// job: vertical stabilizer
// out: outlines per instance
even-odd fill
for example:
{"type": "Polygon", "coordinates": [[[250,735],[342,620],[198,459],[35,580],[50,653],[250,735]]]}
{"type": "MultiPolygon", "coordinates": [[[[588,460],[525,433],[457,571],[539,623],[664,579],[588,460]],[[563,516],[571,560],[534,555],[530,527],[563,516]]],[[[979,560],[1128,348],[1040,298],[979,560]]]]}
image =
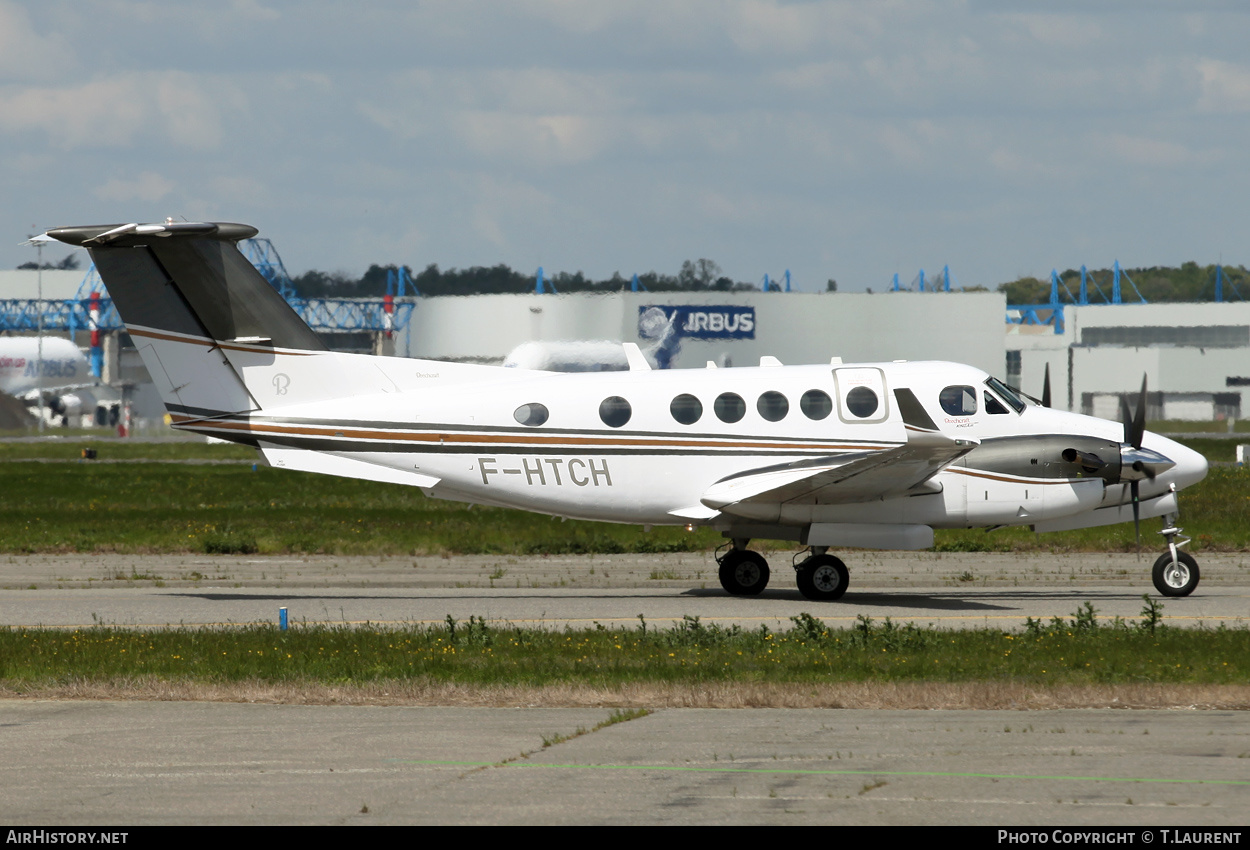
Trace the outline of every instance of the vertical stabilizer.
{"type": "Polygon", "coordinates": [[[256,229],[242,224],[168,222],[164,224],[72,227],[50,230],[49,237],[88,248],[113,301],[171,413],[194,417],[205,417],[396,389],[368,359],[328,352],[316,335],[238,250],[237,241],[257,235],[256,229]]]}

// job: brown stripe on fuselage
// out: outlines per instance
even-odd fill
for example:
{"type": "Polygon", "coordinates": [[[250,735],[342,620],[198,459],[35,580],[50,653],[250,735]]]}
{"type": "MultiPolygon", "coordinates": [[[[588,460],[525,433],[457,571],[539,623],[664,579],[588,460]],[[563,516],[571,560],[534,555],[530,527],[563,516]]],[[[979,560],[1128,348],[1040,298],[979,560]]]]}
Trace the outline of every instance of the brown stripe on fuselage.
{"type": "Polygon", "coordinates": [[[700,440],[661,437],[657,438],[581,437],[502,434],[478,434],[448,431],[424,433],[345,428],[300,426],[285,424],[268,424],[210,419],[171,414],[171,420],[175,425],[236,431],[260,438],[267,434],[441,444],[448,442],[489,446],[512,444],[527,446],[579,446],[654,448],[793,450],[802,451],[858,451],[894,448],[892,445],[837,444],[823,443],[778,443],[735,440],[729,437],[719,440],[700,440]]]}
{"type": "Polygon", "coordinates": [[[999,473],[992,473],[951,466],[942,471],[953,472],[967,476],[1011,483],[1021,483],[1045,485],[1060,484],[1066,484],[1076,481],[1092,480],[1088,478],[1036,478],[1014,477],[999,473]]]}

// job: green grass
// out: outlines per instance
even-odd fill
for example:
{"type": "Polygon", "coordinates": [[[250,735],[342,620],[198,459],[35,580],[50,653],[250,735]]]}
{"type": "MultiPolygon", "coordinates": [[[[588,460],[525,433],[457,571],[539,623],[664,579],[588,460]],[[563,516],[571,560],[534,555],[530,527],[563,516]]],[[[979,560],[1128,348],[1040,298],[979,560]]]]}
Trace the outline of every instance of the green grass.
{"type": "Polygon", "coordinates": [[[995,630],[949,631],[861,619],[854,629],[831,629],[806,614],[794,618],[794,628],[780,633],[705,625],[690,617],[671,629],[596,629],[556,632],[488,624],[485,620],[390,629],[296,626],[285,632],[267,624],[229,629],[13,629],[0,631],[0,681],[10,687],[115,682],[139,678],[204,683],[248,682],[354,684],[399,680],[498,686],[541,686],[573,683],[594,687],[616,687],[632,683],[768,683],[1017,681],[1044,684],[1188,683],[1245,684],[1250,681],[1250,629],[1153,629],[1135,622],[1097,623],[1092,613],[1036,624],[1019,633],[995,630]]]}
{"type": "Polygon", "coordinates": [[[138,440],[107,438],[90,440],[57,438],[35,441],[0,441],[0,461],[27,460],[53,460],[76,461],[81,459],[83,448],[95,449],[98,460],[148,460],[152,461],[205,460],[251,462],[257,461],[257,452],[249,447],[233,444],[207,444],[201,439],[174,439],[146,442],[138,440]]]}
{"type": "MultiPolygon", "coordinates": [[[[1158,433],[1172,435],[1190,433],[1228,433],[1228,421],[1161,420],[1148,423],[1149,430],[1158,433]]],[[[1250,420],[1244,419],[1239,419],[1234,421],[1233,433],[1250,435],[1250,420]]]]}
{"type": "MultiPolygon", "coordinates": [[[[251,466],[256,453],[237,446],[196,443],[54,442],[0,443],[0,521],[0,553],[71,552],[258,554],[312,553],[345,554],[559,554],[698,551],[716,547],[722,540],[714,530],[658,527],[647,533],[637,526],[559,520],[541,515],[430,499],[414,488],[251,466]],[[103,463],[77,460],[83,445],[93,445],[102,459],[151,457],[158,462],[103,463]],[[221,464],[188,464],[169,461],[224,460],[221,464]],[[75,462],[44,462],[34,456],[75,462]]],[[[1206,480],[1181,494],[1182,523],[1198,551],[1250,551],[1250,469],[1214,466],[1206,480]]],[[[1025,528],[937,531],[936,548],[941,551],[1131,551],[1136,547],[1131,523],[1038,536],[1025,528]]],[[[1159,520],[1143,521],[1143,549],[1157,549],[1159,520]]]]}
{"type": "Polygon", "coordinates": [[[1236,446],[1240,443],[1250,443],[1250,434],[1244,439],[1237,439],[1198,437],[1176,437],[1178,442],[1203,454],[1209,462],[1218,463],[1233,463],[1236,458],[1236,446]]]}
{"type": "Polygon", "coordinates": [[[203,552],[213,554],[248,553],[419,554],[439,553],[538,554],[698,551],[718,544],[719,536],[707,529],[692,533],[673,527],[656,528],[650,534],[637,526],[568,521],[512,510],[476,507],[428,498],[414,488],[260,467],[253,471],[249,464],[196,466],[175,463],[67,464],[15,461],[0,465],[0,492],[7,494],[0,507],[0,551],[15,553],[54,552],[203,552]]]}

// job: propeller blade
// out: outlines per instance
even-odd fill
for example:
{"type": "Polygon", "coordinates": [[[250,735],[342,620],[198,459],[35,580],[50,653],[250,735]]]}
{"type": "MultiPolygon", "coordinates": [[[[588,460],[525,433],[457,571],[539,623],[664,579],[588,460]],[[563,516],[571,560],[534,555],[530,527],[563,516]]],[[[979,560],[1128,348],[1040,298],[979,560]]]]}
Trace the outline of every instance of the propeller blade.
{"type": "Polygon", "coordinates": [[[1041,401],[1042,406],[1048,408],[1052,407],[1051,398],[1051,388],[1049,362],[1045,366],[1043,386],[1041,401]]]}
{"type": "Polygon", "coordinates": [[[1133,439],[1130,441],[1132,446],[1137,449],[1141,448],[1145,430],[1146,410],[1147,384],[1147,376],[1143,375],[1142,387],[1138,400],[1137,410],[1132,425],[1133,429],[1132,433],[1133,439]]]}
{"type": "Polygon", "coordinates": [[[1130,485],[1132,497],[1132,503],[1134,519],[1137,556],[1140,561],[1141,549],[1140,512],[1139,483],[1137,480],[1133,480],[1130,485]]]}

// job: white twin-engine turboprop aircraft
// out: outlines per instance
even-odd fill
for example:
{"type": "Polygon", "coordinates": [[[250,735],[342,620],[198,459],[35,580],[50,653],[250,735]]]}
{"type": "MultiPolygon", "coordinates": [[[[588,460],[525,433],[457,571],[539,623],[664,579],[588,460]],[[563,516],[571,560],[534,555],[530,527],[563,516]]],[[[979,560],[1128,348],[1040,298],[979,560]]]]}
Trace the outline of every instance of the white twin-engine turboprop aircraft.
{"type": "Polygon", "coordinates": [[[721,583],[730,594],[757,595],[770,579],[766,559],[746,547],[753,538],[795,541],[810,551],[795,564],[798,588],[810,600],[838,600],[849,585],[847,569],[829,548],[923,549],[933,546],[933,529],[1026,525],[1043,532],[1163,517],[1168,550],[1154,565],[1154,584],[1166,596],[1188,595],[1200,580],[1196,561],[1178,548],[1177,491],[1203,479],[1208,465],[1200,454],[1145,430],[1145,385],[1134,416],[1125,405],[1123,424],[1067,413],[1033,403],[979,369],[942,361],[784,366],[768,356],[752,368],[652,371],[636,346],[625,344],[630,371],[570,374],[330,352],[241,254],[235,244],[258,233],[250,225],[176,222],[73,227],[49,231],[56,240],[87,247],[177,427],[254,446],[272,466],[417,486],[432,496],[590,520],[712,526],[733,543],[718,559],[721,583]]]}

